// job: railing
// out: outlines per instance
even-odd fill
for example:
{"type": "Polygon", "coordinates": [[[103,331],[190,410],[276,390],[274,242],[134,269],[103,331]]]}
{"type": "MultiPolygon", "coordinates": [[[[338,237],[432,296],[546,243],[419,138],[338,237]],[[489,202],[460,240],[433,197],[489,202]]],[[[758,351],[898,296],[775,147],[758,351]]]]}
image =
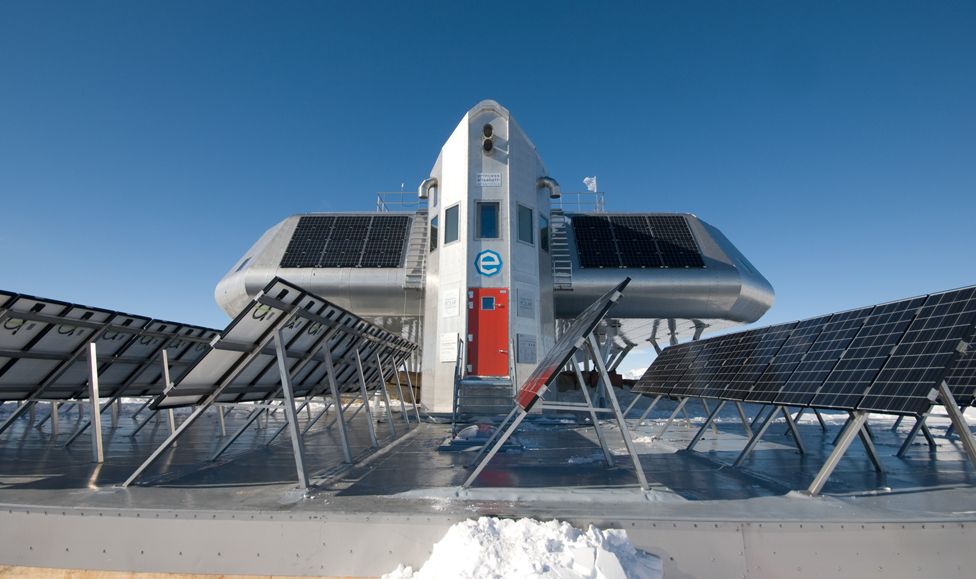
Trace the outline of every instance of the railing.
{"type": "Polygon", "coordinates": [[[464,356],[464,341],[458,336],[456,359],[456,363],[454,379],[452,415],[452,438],[457,435],[457,428],[459,417],[459,404],[460,384],[464,374],[463,370],[464,356]]]}
{"type": "Polygon", "coordinates": [[[419,199],[417,192],[402,191],[400,192],[377,192],[376,212],[405,211],[415,212],[427,206],[426,200],[419,199]]]}
{"type": "Polygon", "coordinates": [[[582,213],[606,213],[605,196],[603,192],[596,192],[586,191],[584,192],[562,192],[558,202],[553,205],[564,211],[582,213]]]}

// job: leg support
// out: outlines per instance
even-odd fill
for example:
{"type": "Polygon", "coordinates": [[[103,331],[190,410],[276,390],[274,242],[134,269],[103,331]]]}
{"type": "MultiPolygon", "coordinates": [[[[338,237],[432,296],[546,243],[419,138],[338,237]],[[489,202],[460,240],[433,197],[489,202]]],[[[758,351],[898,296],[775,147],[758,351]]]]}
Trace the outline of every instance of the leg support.
{"type": "Polygon", "coordinates": [[[834,449],[819,472],[811,483],[807,490],[808,494],[814,496],[818,495],[855,438],[862,430],[863,425],[867,419],[867,412],[860,411],[855,413],[848,421],[840,436],[837,441],[834,449]]]}
{"type": "Polygon", "coordinates": [[[667,420],[667,421],[660,431],[653,437],[656,439],[660,439],[666,432],[670,427],[677,414],[683,410],[685,405],[689,399],[688,397],[681,398],[681,400],[667,420]]]}
{"type": "Polygon", "coordinates": [[[711,411],[702,427],[697,432],[688,446],[687,450],[691,451],[694,447],[701,439],[704,433],[711,424],[719,412],[727,402],[725,400],[721,400],[716,406],[714,410],[711,411]]]}

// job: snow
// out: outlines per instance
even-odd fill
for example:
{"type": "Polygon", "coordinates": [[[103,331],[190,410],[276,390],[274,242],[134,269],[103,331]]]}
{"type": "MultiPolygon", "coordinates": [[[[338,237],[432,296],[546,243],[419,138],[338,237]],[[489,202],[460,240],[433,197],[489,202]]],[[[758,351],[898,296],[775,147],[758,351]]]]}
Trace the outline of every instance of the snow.
{"type": "Polygon", "coordinates": [[[482,517],[476,520],[471,519],[455,524],[433,548],[430,558],[417,571],[401,564],[391,573],[384,575],[384,579],[497,578],[543,578],[660,579],[663,574],[662,559],[634,548],[623,530],[601,530],[591,525],[585,532],[575,528],[568,523],[557,521],[540,522],[532,519],[513,520],[490,517],[482,517]]]}

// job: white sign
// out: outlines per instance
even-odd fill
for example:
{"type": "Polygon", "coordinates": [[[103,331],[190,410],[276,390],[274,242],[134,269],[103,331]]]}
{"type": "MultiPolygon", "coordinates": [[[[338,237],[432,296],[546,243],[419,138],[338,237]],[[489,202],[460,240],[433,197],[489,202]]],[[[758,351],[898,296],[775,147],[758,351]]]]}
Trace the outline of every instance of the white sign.
{"type": "Polygon", "coordinates": [[[443,297],[443,317],[454,317],[458,316],[460,312],[459,307],[459,289],[455,288],[445,290],[443,297]]]}
{"type": "Polygon", "coordinates": [[[502,187],[502,178],[501,173],[478,173],[476,176],[478,186],[485,187],[502,187]]]}
{"type": "Polygon", "coordinates": [[[454,362],[457,358],[458,336],[456,333],[445,333],[440,335],[439,360],[441,362],[454,362]]]}
{"type": "Polygon", "coordinates": [[[502,260],[501,256],[497,252],[490,250],[485,250],[477,254],[475,261],[476,270],[482,275],[488,277],[494,276],[501,270],[502,260]]]}

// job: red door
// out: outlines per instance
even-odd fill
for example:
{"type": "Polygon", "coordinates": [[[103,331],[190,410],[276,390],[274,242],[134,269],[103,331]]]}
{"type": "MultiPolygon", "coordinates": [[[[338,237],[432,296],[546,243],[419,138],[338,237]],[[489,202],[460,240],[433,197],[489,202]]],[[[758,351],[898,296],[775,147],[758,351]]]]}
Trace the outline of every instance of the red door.
{"type": "Polygon", "coordinates": [[[509,371],[508,290],[501,288],[470,288],[468,292],[468,374],[478,376],[509,376],[509,371]]]}

